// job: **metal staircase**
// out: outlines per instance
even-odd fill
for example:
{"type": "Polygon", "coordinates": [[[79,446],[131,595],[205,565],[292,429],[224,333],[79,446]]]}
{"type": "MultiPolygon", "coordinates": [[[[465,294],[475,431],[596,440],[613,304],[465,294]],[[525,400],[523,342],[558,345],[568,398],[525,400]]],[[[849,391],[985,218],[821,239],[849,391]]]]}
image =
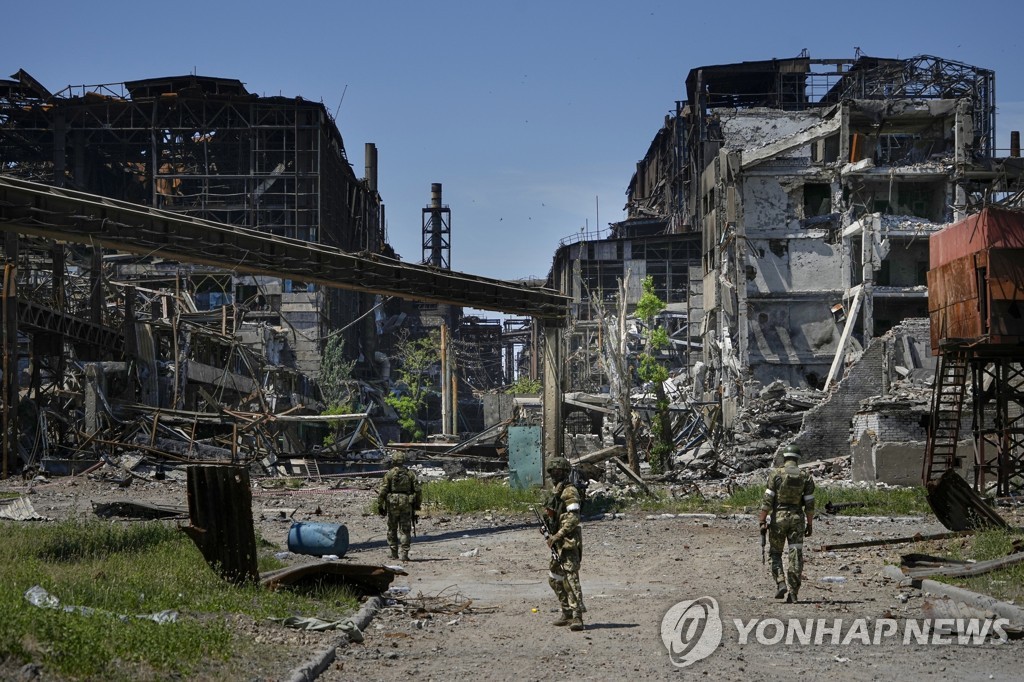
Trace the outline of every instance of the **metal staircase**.
{"type": "Polygon", "coordinates": [[[922,479],[924,486],[939,479],[948,471],[959,468],[956,453],[969,369],[969,353],[961,349],[951,349],[942,353],[939,358],[939,367],[936,373],[932,396],[931,413],[922,479]]]}

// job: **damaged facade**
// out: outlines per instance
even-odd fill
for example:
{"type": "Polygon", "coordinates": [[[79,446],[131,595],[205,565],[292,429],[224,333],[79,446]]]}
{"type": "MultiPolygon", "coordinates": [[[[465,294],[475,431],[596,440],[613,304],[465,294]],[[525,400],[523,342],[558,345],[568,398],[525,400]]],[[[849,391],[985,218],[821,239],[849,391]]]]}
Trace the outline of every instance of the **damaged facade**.
{"type": "MultiPolygon", "coordinates": [[[[808,391],[834,403],[835,434],[818,443],[816,458],[850,453],[851,420],[865,398],[886,394],[909,373],[930,375],[935,365],[921,328],[902,329],[880,347],[869,394],[848,385],[845,399],[829,393],[876,340],[904,321],[928,317],[929,236],[987,204],[1019,202],[1022,166],[1018,151],[1009,157],[997,156],[995,125],[995,75],[992,71],[931,56],[887,60],[858,54],[853,59],[813,59],[805,53],[796,58],[699,67],[688,72],[685,99],[677,102],[628,184],[626,220],[614,226],[612,239],[584,244],[554,264],[554,281],[588,283],[586,274],[601,265],[599,255],[617,248],[616,238],[639,228],[655,240],[699,239],[699,262],[676,260],[675,268],[689,266],[682,297],[663,285],[659,293],[682,313],[687,331],[678,337],[688,351],[673,358],[692,387],[691,403],[715,404],[721,411],[704,408],[705,418],[729,440],[744,442],[766,436],[748,418],[766,405],[761,393],[777,384],[791,391],[808,391]],[[883,361],[895,348],[914,348],[913,357],[899,361],[901,375],[883,361]]],[[[633,291],[644,266],[617,264],[605,277],[623,277],[633,291]]],[[[799,434],[799,423],[768,435],[764,452],[799,434]]],[[[927,415],[922,426],[907,435],[923,441],[927,415]]],[[[867,427],[862,423],[854,439],[863,443],[867,427]]],[[[861,469],[865,477],[874,475],[875,467],[861,469]]]]}

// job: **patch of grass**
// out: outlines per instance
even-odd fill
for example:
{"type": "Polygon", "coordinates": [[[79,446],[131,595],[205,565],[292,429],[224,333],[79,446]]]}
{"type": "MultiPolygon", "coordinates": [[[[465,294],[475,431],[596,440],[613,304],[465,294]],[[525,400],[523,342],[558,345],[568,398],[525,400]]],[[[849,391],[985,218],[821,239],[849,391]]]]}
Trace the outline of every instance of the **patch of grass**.
{"type": "Polygon", "coordinates": [[[836,511],[839,515],[862,516],[906,516],[932,514],[931,509],[927,501],[925,489],[920,486],[901,488],[855,488],[822,486],[818,485],[815,494],[817,512],[824,512],[829,503],[836,504],[863,502],[864,507],[850,507],[836,511]]]}
{"type": "Polygon", "coordinates": [[[256,585],[235,586],[222,580],[211,570],[193,543],[173,526],[158,522],[117,524],[91,520],[44,525],[0,523],[6,546],[0,557],[0,614],[0,658],[40,664],[51,673],[73,678],[114,680],[183,678],[217,665],[243,664],[246,656],[267,655],[266,648],[239,638],[231,626],[232,614],[244,614],[256,620],[297,615],[336,619],[351,614],[358,605],[350,593],[332,586],[315,586],[302,591],[268,591],[256,585]],[[26,591],[37,584],[67,607],[85,607],[89,612],[36,607],[25,599],[26,591]],[[179,612],[178,622],[162,624],[134,617],[167,610],[179,612]]]}
{"type": "MultiPolygon", "coordinates": [[[[655,489],[652,494],[624,502],[602,498],[591,501],[591,513],[622,511],[630,509],[652,513],[712,513],[719,514],[742,513],[755,513],[760,507],[764,489],[763,485],[737,486],[729,495],[722,497],[707,497],[694,493],[673,496],[661,490],[655,489]]],[[[858,489],[818,486],[815,493],[816,501],[816,514],[824,513],[827,503],[839,504],[851,502],[863,502],[865,506],[845,508],[836,513],[845,515],[894,516],[926,514],[930,512],[923,488],[858,489]]]]}
{"type": "Polygon", "coordinates": [[[459,514],[487,511],[524,511],[530,505],[542,503],[544,499],[544,492],[539,488],[520,490],[509,487],[506,483],[474,479],[455,481],[431,481],[423,484],[423,502],[425,507],[432,507],[459,514]]]}
{"type": "MultiPolygon", "coordinates": [[[[945,541],[946,554],[957,559],[983,561],[1004,557],[1010,553],[1014,540],[1024,537],[1024,533],[1019,529],[994,529],[979,532],[973,535],[945,541]]],[[[1000,600],[1018,603],[1024,602],[1024,563],[1020,563],[978,576],[959,578],[936,576],[935,580],[958,586],[979,593],[989,595],[1000,600]]]]}

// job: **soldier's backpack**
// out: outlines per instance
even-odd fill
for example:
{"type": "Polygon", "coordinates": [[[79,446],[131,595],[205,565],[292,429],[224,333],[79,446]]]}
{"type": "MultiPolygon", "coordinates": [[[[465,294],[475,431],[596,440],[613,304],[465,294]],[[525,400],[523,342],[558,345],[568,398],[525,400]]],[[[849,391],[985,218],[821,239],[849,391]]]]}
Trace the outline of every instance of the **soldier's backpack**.
{"type": "Polygon", "coordinates": [[[806,481],[805,474],[797,469],[796,471],[790,471],[790,467],[786,467],[783,472],[780,478],[779,490],[777,492],[778,505],[797,506],[801,505],[803,497],[803,492],[806,481]]]}

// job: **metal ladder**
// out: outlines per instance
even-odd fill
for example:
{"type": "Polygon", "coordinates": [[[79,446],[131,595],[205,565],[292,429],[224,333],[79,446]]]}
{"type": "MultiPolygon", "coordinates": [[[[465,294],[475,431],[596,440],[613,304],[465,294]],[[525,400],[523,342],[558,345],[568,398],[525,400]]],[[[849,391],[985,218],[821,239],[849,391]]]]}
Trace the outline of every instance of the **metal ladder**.
{"type": "Polygon", "coordinates": [[[944,351],[939,358],[939,364],[934,383],[931,407],[931,412],[922,479],[923,484],[938,480],[946,471],[959,468],[956,453],[967,380],[969,372],[968,352],[960,349],[944,351]]]}

